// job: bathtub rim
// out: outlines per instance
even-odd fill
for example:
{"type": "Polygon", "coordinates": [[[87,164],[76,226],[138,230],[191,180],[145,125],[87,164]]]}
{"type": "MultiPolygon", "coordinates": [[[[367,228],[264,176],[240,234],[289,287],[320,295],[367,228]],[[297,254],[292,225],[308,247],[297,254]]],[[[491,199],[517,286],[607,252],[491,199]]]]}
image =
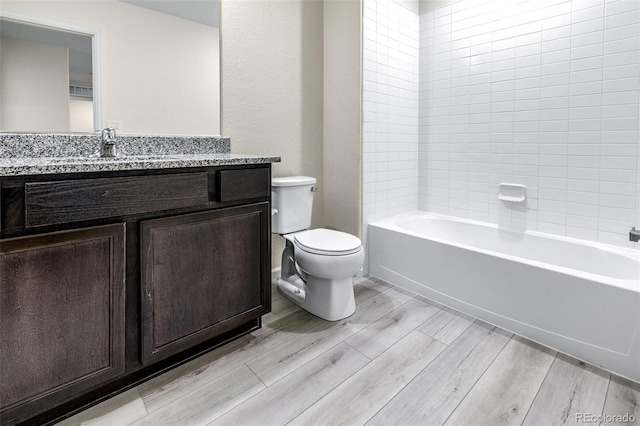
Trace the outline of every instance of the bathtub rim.
{"type": "Polygon", "coordinates": [[[398,232],[420,238],[424,238],[439,243],[492,256],[503,258],[512,261],[526,264],[536,267],[552,270],[562,274],[569,275],[618,287],[631,291],[640,292],[640,273],[638,279],[625,279],[581,271],[576,269],[560,266],[524,258],[439,238],[406,229],[397,224],[399,220],[418,217],[428,219],[436,219],[463,223],[498,230],[507,231],[539,238],[545,238],[568,243],[580,245],[607,252],[624,257],[636,262],[640,269],[640,250],[624,248],[603,243],[556,235],[530,230],[522,230],[511,227],[504,227],[496,224],[419,210],[400,214],[395,216],[370,222],[366,225],[398,232]]]}

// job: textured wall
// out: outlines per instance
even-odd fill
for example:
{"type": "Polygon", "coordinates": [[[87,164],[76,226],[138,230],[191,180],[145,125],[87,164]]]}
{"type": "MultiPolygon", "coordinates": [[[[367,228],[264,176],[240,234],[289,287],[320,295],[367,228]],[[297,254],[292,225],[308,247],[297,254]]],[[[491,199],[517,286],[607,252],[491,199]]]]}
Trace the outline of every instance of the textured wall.
{"type": "Polygon", "coordinates": [[[324,196],[324,226],[360,236],[361,230],[361,150],[361,34],[362,6],[359,0],[344,1],[336,0],[324,1],[324,177],[322,192],[324,196]]]}
{"type": "MultiPolygon", "coordinates": [[[[323,1],[269,1],[225,0],[221,6],[222,135],[232,137],[232,151],[247,154],[265,154],[281,156],[283,161],[273,165],[273,176],[307,175],[316,177],[320,183],[320,190],[315,196],[312,227],[322,226],[323,222],[323,20],[323,1]]],[[[272,267],[279,266],[284,239],[274,234],[272,267]]]]}

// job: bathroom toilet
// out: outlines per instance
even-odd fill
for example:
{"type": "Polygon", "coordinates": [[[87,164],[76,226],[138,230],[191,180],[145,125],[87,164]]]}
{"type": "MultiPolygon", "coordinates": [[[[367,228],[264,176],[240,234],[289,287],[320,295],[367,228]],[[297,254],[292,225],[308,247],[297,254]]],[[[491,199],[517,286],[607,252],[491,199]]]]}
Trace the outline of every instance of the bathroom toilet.
{"type": "Polygon", "coordinates": [[[316,179],[304,176],[272,178],[272,233],[279,234],[285,238],[286,245],[282,255],[281,274],[277,287],[281,294],[307,311],[321,318],[331,321],[336,321],[352,315],[355,311],[355,305],[352,278],[363,266],[364,258],[364,249],[359,238],[347,233],[323,228],[309,230],[316,179]]]}

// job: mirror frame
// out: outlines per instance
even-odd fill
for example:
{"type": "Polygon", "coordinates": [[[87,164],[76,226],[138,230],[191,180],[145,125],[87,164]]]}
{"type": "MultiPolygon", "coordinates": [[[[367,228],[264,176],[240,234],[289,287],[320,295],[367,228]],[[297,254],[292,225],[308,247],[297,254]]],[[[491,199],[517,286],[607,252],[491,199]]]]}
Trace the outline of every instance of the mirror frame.
{"type": "Polygon", "coordinates": [[[93,124],[94,132],[99,132],[103,126],[103,122],[102,69],[101,35],[99,29],[74,25],[69,24],[18,13],[4,11],[0,10],[0,18],[10,20],[27,25],[46,27],[53,30],[57,30],[74,33],[81,35],[92,37],[92,69],[93,99],[93,124]]]}

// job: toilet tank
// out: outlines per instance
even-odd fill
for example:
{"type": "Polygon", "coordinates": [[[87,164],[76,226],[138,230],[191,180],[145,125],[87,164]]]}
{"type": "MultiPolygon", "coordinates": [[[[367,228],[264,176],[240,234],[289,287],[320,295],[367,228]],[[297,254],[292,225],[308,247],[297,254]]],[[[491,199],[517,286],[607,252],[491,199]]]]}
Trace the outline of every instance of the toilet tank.
{"type": "Polygon", "coordinates": [[[279,234],[286,234],[302,230],[309,228],[311,222],[313,199],[315,189],[316,179],[312,177],[302,176],[294,176],[292,177],[281,177],[272,179],[272,208],[278,210],[272,216],[272,233],[279,234]]]}

